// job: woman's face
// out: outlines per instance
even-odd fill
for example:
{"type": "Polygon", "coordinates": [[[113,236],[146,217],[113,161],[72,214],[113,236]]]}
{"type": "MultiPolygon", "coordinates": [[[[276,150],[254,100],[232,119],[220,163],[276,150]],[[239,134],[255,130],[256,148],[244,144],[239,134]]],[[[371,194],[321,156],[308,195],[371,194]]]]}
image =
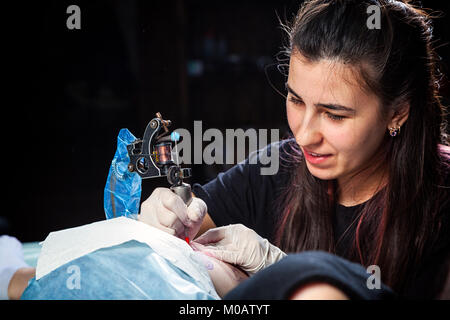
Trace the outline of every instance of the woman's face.
{"type": "Polygon", "coordinates": [[[358,79],[349,67],[341,63],[324,60],[317,62],[309,62],[298,53],[291,56],[287,84],[288,94],[286,103],[288,123],[300,147],[305,155],[307,166],[312,175],[324,180],[337,179],[344,179],[361,168],[373,158],[385,135],[388,125],[387,121],[382,120],[380,114],[380,101],[376,96],[365,91],[358,85],[358,79]],[[307,151],[328,156],[322,157],[308,156],[307,151]]]}

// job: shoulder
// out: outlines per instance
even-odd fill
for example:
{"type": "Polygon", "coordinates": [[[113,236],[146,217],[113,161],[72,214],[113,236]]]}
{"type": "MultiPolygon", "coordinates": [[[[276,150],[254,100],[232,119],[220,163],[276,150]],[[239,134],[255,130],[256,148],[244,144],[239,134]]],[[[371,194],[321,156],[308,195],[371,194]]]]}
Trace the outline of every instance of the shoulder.
{"type": "Polygon", "coordinates": [[[252,164],[259,163],[266,157],[271,157],[279,160],[284,163],[288,162],[297,161],[296,156],[300,157],[302,156],[301,151],[298,146],[294,138],[290,138],[274,142],[263,147],[255,151],[250,153],[248,157],[244,162],[252,164]]]}
{"type": "Polygon", "coordinates": [[[292,139],[286,139],[274,142],[267,145],[249,154],[249,159],[257,157],[264,153],[268,153],[270,156],[272,152],[276,152],[284,154],[289,152],[288,149],[292,148],[292,147],[295,142],[296,144],[295,139],[291,138],[292,139]]]}
{"type": "Polygon", "coordinates": [[[247,159],[239,164],[240,165],[248,166],[252,175],[261,176],[278,177],[281,175],[286,175],[293,168],[295,163],[299,163],[296,156],[299,152],[295,149],[296,143],[295,139],[284,139],[267,145],[255,151],[250,153],[247,159]]]}

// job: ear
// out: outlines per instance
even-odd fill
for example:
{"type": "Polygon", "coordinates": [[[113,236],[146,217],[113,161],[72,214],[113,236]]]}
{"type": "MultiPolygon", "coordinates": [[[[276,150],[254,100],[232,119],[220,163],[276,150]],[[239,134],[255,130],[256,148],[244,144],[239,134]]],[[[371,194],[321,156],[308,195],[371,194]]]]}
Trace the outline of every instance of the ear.
{"type": "Polygon", "coordinates": [[[399,108],[391,113],[392,115],[390,120],[388,123],[388,128],[394,127],[398,127],[399,125],[401,128],[408,118],[410,109],[410,104],[408,103],[403,103],[399,108]]]}

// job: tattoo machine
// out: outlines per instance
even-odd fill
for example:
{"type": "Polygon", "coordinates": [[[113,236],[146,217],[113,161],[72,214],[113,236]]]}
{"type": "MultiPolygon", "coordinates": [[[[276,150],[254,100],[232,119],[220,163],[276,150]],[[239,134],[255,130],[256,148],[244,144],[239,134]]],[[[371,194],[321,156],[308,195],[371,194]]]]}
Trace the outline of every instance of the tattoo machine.
{"type": "Polygon", "coordinates": [[[164,120],[159,112],[148,124],[142,139],[138,139],[127,129],[122,129],[119,133],[116,152],[111,164],[104,192],[104,207],[107,220],[119,216],[125,216],[136,219],[139,211],[142,179],[166,176],[172,191],[181,197],[187,206],[192,202],[191,186],[182,180],[191,177],[191,168],[181,168],[178,163],[173,160],[172,153],[174,147],[177,158],[177,142],[181,136],[176,132],[169,133],[168,127],[172,124],[170,120],[164,120]]]}
{"type": "Polygon", "coordinates": [[[181,197],[188,207],[192,200],[191,186],[183,181],[183,179],[191,177],[191,168],[181,168],[178,164],[173,161],[172,153],[173,144],[176,152],[176,144],[179,139],[179,134],[176,132],[169,133],[168,127],[172,124],[170,120],[163,120],[160,113],[156,113],[156,117],[150,121],[146,128],[142,139],[138,139],[127,146],[128,153],[130,160],[128,167],[129,172],[137,172],[142,179],[166,176],[173,192],[181,197]]]}

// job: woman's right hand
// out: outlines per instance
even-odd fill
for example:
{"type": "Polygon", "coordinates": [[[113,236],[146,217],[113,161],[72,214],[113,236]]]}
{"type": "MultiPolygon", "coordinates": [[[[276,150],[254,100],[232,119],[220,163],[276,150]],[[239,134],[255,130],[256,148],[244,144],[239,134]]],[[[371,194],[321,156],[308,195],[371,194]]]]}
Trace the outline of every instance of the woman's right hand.
{"type": "Polygon", "coordinates": [[[156,188],[147,200],[142,203],[141,210],[138,220],[143,222],[184,240],[186,236],[192,239],[197,235],[207,211],[207,207],[205,202],[199,198],[193,197],[188,208],[179,196],[167,188],[156,188]]]}

